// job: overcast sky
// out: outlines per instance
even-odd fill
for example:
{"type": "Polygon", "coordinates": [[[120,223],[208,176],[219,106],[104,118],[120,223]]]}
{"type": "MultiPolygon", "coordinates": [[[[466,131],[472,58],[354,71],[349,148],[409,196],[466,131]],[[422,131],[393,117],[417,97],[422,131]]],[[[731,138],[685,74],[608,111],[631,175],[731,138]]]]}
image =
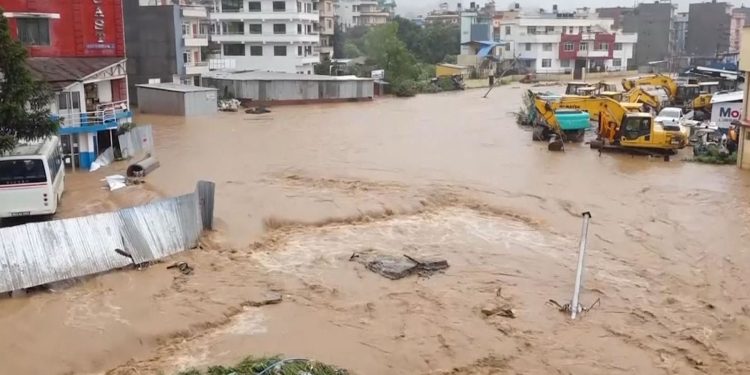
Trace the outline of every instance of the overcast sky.
{"type": "MultiPolygon", "coordinates": [[[[547,9],[551,8],[552,4],[557,4],[561,10],[570,9],[587,6],[592,8],[614,6],[613,4],[618,4],[624,6],[635,2],[631,0],[618,1],[594,0],[518,0],[522,7],[528,9],[536,9],[543,7],[547,9]]],[[[442,0],[395,0],[397,4],[397,10],[399,14],[406,15],[414,15],[423,14],[433,9],[436,9],[442,0]]],[[[702,1],[680,0],[675,0],[671,2],[678,4],[680,11],[688,11],[688,4],[702,1]]],[[[517,1],[503,0],[495,0],[497,10],[508,9],[509,5],[517,1]]],[[[724,0],[736,6],[744,4],[750,8],[750,0],[724,0]]],[[[450,5],[451,9],[454,9],[459,0],[446,0],[450,5]]],[[[467,7],[472,0],[462,0],[464,7],[467,7]]],[[[474,0],[481,5],[484,4],[486,0],[474,0]]],[[[639,2],[653,2],[653,0],[647,1],[636,1],[639,2]]]]}

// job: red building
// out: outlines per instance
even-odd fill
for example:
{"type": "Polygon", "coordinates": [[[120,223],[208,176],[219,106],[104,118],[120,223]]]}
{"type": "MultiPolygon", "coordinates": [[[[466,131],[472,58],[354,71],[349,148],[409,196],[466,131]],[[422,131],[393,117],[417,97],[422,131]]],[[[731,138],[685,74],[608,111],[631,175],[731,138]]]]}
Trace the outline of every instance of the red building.
{"type": "Polygon", "coordinates": [[[0,4],[9,20],[12,34],[26,44],[31,57],[125,57],[123,14],[121,0],[0,0],[0,4]]]}
{"type": "Polygon", "coordinates": [[[29,53],[28,64],[32,72],[40,79],[47,81],[57,95],[50,105],[51,113],[61,120],[61,131],[66,163],[77,167],[88,168],[99,152],[117,143],[112,133],[119,123],[130,121],[131,115],[128,103],[122,0],[0,0],[0,6],[9,22],[12,35],[25,45],[29,53]]]}

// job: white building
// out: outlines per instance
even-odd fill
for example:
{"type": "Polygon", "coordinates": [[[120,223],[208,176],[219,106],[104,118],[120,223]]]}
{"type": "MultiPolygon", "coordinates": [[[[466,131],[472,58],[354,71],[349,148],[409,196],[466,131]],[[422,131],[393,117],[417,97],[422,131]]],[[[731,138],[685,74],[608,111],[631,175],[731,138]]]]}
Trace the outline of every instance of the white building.
{"type": "Polygon", "coordinates": [[[520,14],[515,18],[498,21],[500,40],[508,43],[503,54],[505,58],[518,58],[527,68],[538,73],[567,73],[584,68],[591,72],[604,71],[625,71],[633,58],[634,47],[637,41],[637,34],[612,31],[614,20],[597,18],[584,12],[568,13],[520,14]]]}
{"type": "Polygon", "coordinates": [[[384,24],[388,22],[392,15],[387,9],[380,5],[377,0],[337,0],[335,4],[335,13],[338,20],[344,30],[351,27],[358,26],[370,26],[384,24]]]}
{"type": "Polygon", "coordinates": [[[239,0],[221,0],[216,2],[216,6],[209,18],[214,22],[211,40],[220,44],[220,59],[214,67],[222,67],[240,70],[257,70],[304,74],[313,74],[314,65],[320,62],[319,4],[318,0],[286,0],[282,1],[262,0],[251,1],[239,0]]]}
{"type": "Polygon", "coordinates": [[[319,5],[320,19],[320,55],[321,61],[332,59],[334,54],[333,45],[333,40],[335,29],[335,17],[333,0],[321,0],[319,5]]]}

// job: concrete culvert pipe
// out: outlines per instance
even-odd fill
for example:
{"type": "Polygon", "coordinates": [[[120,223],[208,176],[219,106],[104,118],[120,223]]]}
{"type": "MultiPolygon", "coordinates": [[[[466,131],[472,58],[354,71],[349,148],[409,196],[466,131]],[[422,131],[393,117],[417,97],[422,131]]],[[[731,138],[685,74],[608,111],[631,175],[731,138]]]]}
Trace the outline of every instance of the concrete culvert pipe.
{"type": "Polygon", "coordinates": [[[153,157],[149,157],[136,163],[129,166],[126,173],[128,177],[144,177],[160,166],[158,160],[153,157]]]}

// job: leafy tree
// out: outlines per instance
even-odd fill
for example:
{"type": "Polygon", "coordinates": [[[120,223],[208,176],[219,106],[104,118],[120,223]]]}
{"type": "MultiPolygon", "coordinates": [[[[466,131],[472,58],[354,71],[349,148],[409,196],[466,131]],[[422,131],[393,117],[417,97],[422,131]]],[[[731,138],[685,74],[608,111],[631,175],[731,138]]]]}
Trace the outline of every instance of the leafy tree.
{"type": "Polygon", "coordinates": [[[403,41],[409,51],[420,61],[433,64],[443,62],[447,56],[460,54],[460,28],[456,25],[444,25],[440,24],[432,25],[422,28],[410,20],[400,17],[396,17],[393,22],[398,23],[398,38],[403,41]]]}
{"type": "Polygon", "coordinates": [[[419,72],[416,59],[406,48],[403,42],[397,37],[398,29],[398,23],[393,22],[371,28],[365,37],[365,50],[366,56],[380,67],[385,70],[386,78],[392,82],[418,78],[419,72]]]}
{"type": "Polygon", "coordinates": [[[359,57],[363,55],[362,53],[355,43],[351,42],[347,42],[344,44],[343,53],[343,57],[346,58],[354,58],[359,57]]]}
{"type": "Polygon", "coordinates": [[[42,138],[56,133],[59,125],[57,121],[52,120],[47,106],[52,98],[51,93],[43,83],[33,79],[25,63],[27,54],[25,48],[11,37],[8,21],[0,8],[0,154],[13,149],[19,140],[32,140],[42,138]]]}
{"type": "Polygon", "coordinates": [[[334,33],[332,43],[334,51],[334,58],[340,59],[345,57],[344,52],[345,34],[342,28],[340,23],[336,22],[334,24],[334,33]]]}

